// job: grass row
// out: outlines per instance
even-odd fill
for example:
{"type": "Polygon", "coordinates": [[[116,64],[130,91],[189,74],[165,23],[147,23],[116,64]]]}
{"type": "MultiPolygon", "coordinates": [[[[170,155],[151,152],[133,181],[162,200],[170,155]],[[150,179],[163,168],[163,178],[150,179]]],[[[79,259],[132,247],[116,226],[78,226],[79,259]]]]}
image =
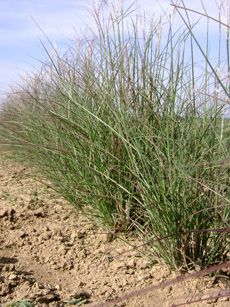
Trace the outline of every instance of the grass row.
{"type": "Polygon", "coordinates": [[[174,270],[193,267],[197,265],[202,267],[225,260],[229,252],[229,161],[230,121],[223,117],[228,98],[228,82],[220,76],[210,62],[207,53],[203,52],[205,63],[202,77],[196,77],[193,45],[190,39],[193,34],[193,29],[188,20],[184,20],[187,25],[183,30],[173,32],[173,21],[163,26],[163,21],[137,15],[133,17],[132,7],[126,12],[121,4],[117,10],[112,3],[92,7],[92,13],[97,29],[90,29],[90,35],[80,37],[75,46],[62,55],[54,48],[51,54],[43,43],[48,59],[42,68],[26,78],[18,87],[13,89],[5,100],[0,113],[0,138],[7,157],[36,167],[36,176],[49,182],[50,186],[90,219],[115,233],[136,229],[154,255],[158,255],[174,270]],[[213,82],[220,93],[213,93],[213,82]],[[164,27],[169,31],[165,36],[164,27]]]}

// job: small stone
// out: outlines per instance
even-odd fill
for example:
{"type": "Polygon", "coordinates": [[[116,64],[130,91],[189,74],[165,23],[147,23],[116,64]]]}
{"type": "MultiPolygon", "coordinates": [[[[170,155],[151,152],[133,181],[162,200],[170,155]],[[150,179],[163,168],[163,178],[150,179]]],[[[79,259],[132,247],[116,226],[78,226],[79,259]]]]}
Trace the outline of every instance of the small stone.
{"type": "Polygon", "coordinates": [[[0,294],[1,296],[5,296],[9,294],[9,286],[7,283],[5,286],[4,284],[1,288],[0,286],[0,294]]]}
{"type": "Polygon", "coordinates": [[[17,231],[13,231],[9,233],[9,237],[7,238],[10,240],[17,240],[21,238],[23,238],[27,235],[26,234],[24,231],[20,230],[15,230],[17,231]]]}
{"type": "Polygon", "coordinates": [[[68,219],[69,219],[69,215],[68,214],[66,215],[62,218],[64,221],[68,219]]]}
{"type": "Polygon", "coordinates": [[[147,274],[139,275],[138,278],[139,281],[150,279],[154,277],[149,273],[145,273],[147,274]]]}
{"type": "Polygon", "coordinates": [[[45,233],[40,237],[44,240],[49,240],[51,237],[51,232],[46,232],[48,233],[45,233]]]}
{"type": "Polygon", "coordinates": [[[64,236],[63,232],[59,229],[55,229],[53,232],[53,235],[56,236],[63,237],[64,236]]]}
{"type": "Polygon", "coordinates": [[[136,263],[135,259],[131,259],[130,261],[126,263],[126,266],[129,268],[135,268],[136,267],[136,263]]]}
{"type": "Polygon", "coordinates": [[[129,269],[125,271],[125,274],[132,275],[136,274],[135,273],[135,272],[136,271],[132,270],[129,269]]]}
{"type": "Polygon", "coordinates": [[[144,260],[141,265],[140,268],[141,269],[146,269],[150,267],[151,263],[148,261],[144,260]]]}
{"type": "Polygon", "coordinates": [[[3,208],[3,210],[1,207],[0,212],[0,217],[4,217],[8,215],[8,209],[7,208],[3,208]]]}
{"type": "Polygon", "coordinates": [[[115,261],[117,262],[112,262],[111,265],[114,271],[118,271],[117,270],[124,267],[124,265],[120,262],[119,262],[115,261]]]}
{"type": "Polygon", "coordinates": [[[60,285],[56,285],[55,288],[58,292],[59,291],[61,290],[61,286],[60,285]]]}
{"type": "Polygon", "coordinates": [[[63,261],[61,265],[61,268],[64,269],[69,270],[73,268],[73,262],[71,261],[63,261]]]}
{"type": "Polygon", "coordinates": [[[60,254],[64,254],[65,255],[67,251],[66,247],[64,246],[66,245],[61,245],[58,250],[59,255],[60,254]]]}
{"type": "Polygon", "coordinates": [[[9,216],[13,216],[16,212],[16,210],[12,208],[8,210],[8,212],[9,216]]]}
{"type": "Polygon", "coordinates": [[[72,232],[70,236],[72,240],[73,239],[74,239],[78,236],[75,230],[73,231],[72,232]]]}
{"type": "Polygon", "coordinates": [[[9,272],[10,271],[9,266],[3,266],[2,269],[2,273],[7,272],[9,272]]]}
{"type": "Polygon", "coordinates": [[[39,289],[45,289],[45,286],[41,283],[37,282],[36,281],[34,286],[39,289]]]}
{"type": "Polygon", "coordinates": [[[115,239],[115,235],[112,233],[107,233],[106,236],[106,242],[111,242],[115,239]]]}
{"type": "Polygon", "coordinates": [[[2,271],[3,272],[10,272],[15,271],[15,265],[13,264],[11,265],[7,265],[3,266],[2,271]]]}
{"type": "Polygon", "coordinates": [[[80,281],[78,285],[78,287],[82,287],[87,284],[85,283],[81,281],[80,281]]]}
{"type": "Polygon", "coordinates": [[[71,247],[75,244],[72,242],[66,242],[66,246],[69,247],[71,247]]]}
{"type": "Polygon", "coordinates": [[[44,217],[44,213],[42,208],[40,208],[33,211],[34,216],[40,217],[44,217]]]}
{"type": "Polygon", "coordinates": [[[85,236],[86,238],[87,233],[85,232],[80,232],[80,230],[77,234],[77,238],[80,239],[84,238],[85,236]]]}
{"type": "Polygon", "coordinates": [[[11,273],[8,277],[9,280],[17,280],[18,278],[18,276],[17,275],[12,273],[12,275],[11,273]]]}

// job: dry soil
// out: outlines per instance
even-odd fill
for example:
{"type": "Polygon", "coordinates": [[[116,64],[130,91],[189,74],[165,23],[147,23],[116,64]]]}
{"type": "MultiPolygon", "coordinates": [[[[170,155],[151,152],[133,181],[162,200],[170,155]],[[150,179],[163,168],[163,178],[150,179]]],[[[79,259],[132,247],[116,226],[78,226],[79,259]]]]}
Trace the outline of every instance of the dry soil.
{"type": "Polygon", "coordinates": [[[0,305],[4,306],[8,304],[26,299],[38,306],[68,306],[67,302],[84,306],[125,306],[129,307],[172,306],[216,306],[221,307],[230,306],[230,291],[229,268],[217,276],[204,276],[177,282],[173,279],[177,276],[170,272],[168,268],[152,255],[153,263],[131,247],[142,245],[141,240],[134,236],[122,237],[132,245],[128,245],[118,237],[112,241],[105,231],[91,224],[67,203],[42,185],[27,177],[29,170],[21,165],[9,163],[0,158],[0,305]]]}

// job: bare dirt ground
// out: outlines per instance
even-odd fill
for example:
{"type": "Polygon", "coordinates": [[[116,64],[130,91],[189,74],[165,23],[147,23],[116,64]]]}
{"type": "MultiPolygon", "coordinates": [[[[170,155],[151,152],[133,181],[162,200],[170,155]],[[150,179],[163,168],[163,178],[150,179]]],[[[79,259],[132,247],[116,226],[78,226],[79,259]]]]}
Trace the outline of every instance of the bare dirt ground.
{"type": "MultiPolygon", "coordinates": [[[[31,179],[26,178],[27,169],[20,165],[13,164],[0,160],[0,305],[3,306],[26,298],[37,306],[68,306],[67,302],[77,305],[86,306],[125,306],[129,307],[172,306],[183,306],[190,301],[190,306],[230,306],[230,287],[229,272],[227,268],[224,276],[207,276],[199,277],[157,288],[161,284],[176,278],[157,258],[153,264],[134,249],[118,238],[110,242],[108,235],[101,229],[91,225],[87,220],[56,195],[31,179]],[[116,297],[125,298],[119,302],[109,301],[116,297]],[[137,292],[148,287],[149,291],[137,292]],[[219,294],[227,296],[216,298],[219,294]],[[214,298],[205,300],[210,296],[214,298]],[[128,297],[131,292],[132,296],[128,297]]],[[[129,236],[130,244],[137,246],[142,243],[136,236],[129,236]]]]}

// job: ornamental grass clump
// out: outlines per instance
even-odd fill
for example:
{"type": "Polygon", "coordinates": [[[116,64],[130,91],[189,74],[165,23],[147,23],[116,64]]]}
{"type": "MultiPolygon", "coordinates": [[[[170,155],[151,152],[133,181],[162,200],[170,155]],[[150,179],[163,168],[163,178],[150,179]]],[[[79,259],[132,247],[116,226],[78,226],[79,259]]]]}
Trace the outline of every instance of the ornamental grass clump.
{"type": "Polygon", "coordinates": [[[183,29],[174,29],[173,16],[170,22],[139,15],[133,16],[133,6],[125,12],[121,2],[116,8],[113,2],[100,4],[96,3],[92,10],[96,30],[92,27],[88,33],[77,40],[75,45],[62,55],[55,47],[50,53],[43,43],[48,59],[41,70],[24,79],[20,87],[14,88],[6,99],[0,114],[0,134],[6,157],[36,167],[36,178],[49,183],[50,187],[71,203],[76,209],[86,214],[91,221],[98,223],[115,233],[135,229],[140,233],[151,252],[158,255],[174,270],[191,268],[197,265],[204,267],[213,263],[223,261],[229,256],[229,132],[229,120],[225,118],[226,100],[221,100],[212,91],[212,80],[219,90],[228,93],[228,88],[218,75],[208,59],[208,52],[204,53],[206,62],[202,76],[197,77],[192,40],[193,28],[188,22],[183,29]]]}

